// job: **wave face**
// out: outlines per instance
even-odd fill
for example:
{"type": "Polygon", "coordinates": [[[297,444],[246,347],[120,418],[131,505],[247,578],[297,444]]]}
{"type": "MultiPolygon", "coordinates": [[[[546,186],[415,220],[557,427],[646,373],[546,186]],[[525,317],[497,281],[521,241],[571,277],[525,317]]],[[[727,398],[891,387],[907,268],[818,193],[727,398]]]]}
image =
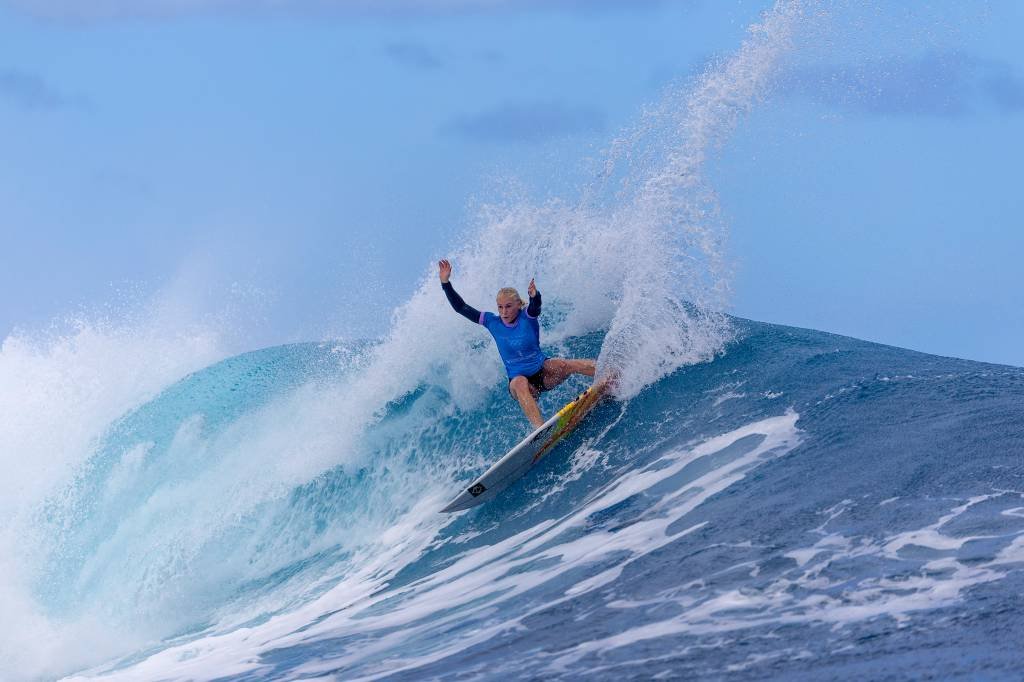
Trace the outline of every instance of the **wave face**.
{"type": "MultiPolygon", "coordinates": [[[[522,435],[527,426],[501,385],[492,386],[477,406],[459,408],[446,382],[425,382],[381,410],[346,462],[307,479],[310,455],[330,439],[330,419],[313,413],[349,385],[377,348],[294,344],[231,358],[193,374],[120,418],[105,432],[87,466],[33,517],[38,529],[25,556],[26,596],[57,639],[77,637],[88,624],[93,650],[116,655],[75,679],[274,679],[331,675],[341,679],[555,678],[648,679],[661,675],[812,678],[1016,675],[1024,564],[1024,370],[932,356],[812,331],[734,320],[735,338],[714,361],[682,368],[624,401],[608,401],[560,447],[500,497],[479,509],[451,517],[435,511],[522,435]]],[[[562,350],[583,356],[600,352],[603,333],[567,339],[562,350]]],[[[574,381],[544,398],[547,412],[569,399],[583,384],[574,381]]],[[[54,676],[83,661],[58,657],[31,674],[54,676]]]]}

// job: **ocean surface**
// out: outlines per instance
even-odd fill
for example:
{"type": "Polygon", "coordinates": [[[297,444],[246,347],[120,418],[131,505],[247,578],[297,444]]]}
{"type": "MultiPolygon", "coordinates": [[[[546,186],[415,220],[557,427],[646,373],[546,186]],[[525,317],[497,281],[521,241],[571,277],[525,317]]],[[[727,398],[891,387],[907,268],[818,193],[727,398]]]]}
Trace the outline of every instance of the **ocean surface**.
{"type": "MultiPolygon", "coordinates": [[[[35,513],[43,559],[27,584],[34,606],[58,636],[74,640],[86,629],[93,650],[106,649],[111,658],[73,674],[70,679],[656,679],[1020,679],[1024,618],[1024,369],[938,357],[809,330],[733,320],[734,336],[714,360],[679,369],[626,400],[605,402],[570,438],[492,503],[452,516],[436,512],[471,479],[526,433],[527,425],[501,384],[488,387],[477,404],[459,408],[444,381],[426,382],[382,408],[357,447],[362,457],[302,481],[304,449],[322,434],[305,429],[303,412],[326,401],[372,347],[342,349],[326,344],[285,345],[230,358],[191,374],[115,420],[64,492],[35,513]]],[[[558,350],[580,356],[597,355],[604,337],[596,333],[567,340],[558,350]]],[[[61,649],[34,673],[44,677],[75,672],[61,649]]],[[[576,378],[542,400],[549,413],[586,384],[576,378]]],[[[69,644],[79,661],[89,652],[69,644]]]]}
{"type": "MultiPolygon", "coordinates": [[[[728,229],[710,178],[716,157],[749,111],[768,97],[791,56],[822,27],[822,3],[779,0],[733,54],[714,59],[700,76],[670,91],[613,140],[579,196],[537,201],[516,195],[485,201],[452,252],[453,282],[469,303],[484,308],[498,287],[536,280],[544,295],[542,343],[550,355],[597,358],[599,371],[619,374],[616,394],[514,486],[480,508],[449,515],[437,512],[530,430],[508,394],[499,359],[487,334],[450,311],[429,262],[415,291],[391,311],[386,332],[378,339],[300,343],[238,352],[217,321],[183,322],[174,301],[159,297],[130,311],[79,319],[61,331],[11,333],[0,347],[0,680],[577,680],[721,679],[1020,680],[1024,669],[1024,369],[934,356],[815,331],[729,317],[728,229]]],[[[541,398],[548,416],[588,385],[578,376],[541,398]]]]}

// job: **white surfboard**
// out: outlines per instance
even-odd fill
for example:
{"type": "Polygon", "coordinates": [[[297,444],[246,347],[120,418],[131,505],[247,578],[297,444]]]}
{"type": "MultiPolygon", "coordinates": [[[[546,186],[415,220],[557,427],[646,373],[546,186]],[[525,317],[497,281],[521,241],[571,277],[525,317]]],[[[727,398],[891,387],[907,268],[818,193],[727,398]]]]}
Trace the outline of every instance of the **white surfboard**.
{"type": "Polygon", "coordinates": [[[518,479],[561,440],[573,430],[601,399],[607,392],[611,382],[605,380],[599,380],[573,401],[569,403],[512,449],[445,507],[440,513],[447,513],[464,510],[478,505],[491,499],[518,479]]]}

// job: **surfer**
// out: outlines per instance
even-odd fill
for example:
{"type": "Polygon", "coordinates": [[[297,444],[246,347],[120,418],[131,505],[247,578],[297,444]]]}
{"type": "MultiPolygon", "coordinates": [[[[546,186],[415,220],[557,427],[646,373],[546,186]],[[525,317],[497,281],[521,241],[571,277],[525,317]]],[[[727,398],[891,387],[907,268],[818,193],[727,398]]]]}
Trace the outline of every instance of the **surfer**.
{"type": "Polygon", "coordinates": [[[479,311],[465,303],[449,281],[453,266],[447,259],[438,262],[441,285],[448,300],[454,310],[472,322],[484,326],[493,336],[508,376],[508,388],[511,395],[516,398],[526,416],[535,428],[544,424],[537,402],[540,393],[555,388],[573,374],[594,377],[596,364],[594,359],[547,358],[541,350],[539,341],[540,327],[538,319],[541,311],[541,296],[532,278],[528,286],[529,306],[524,302],[516,289],[509,287],[499,289],[496,299],[498,314],[479,311]]]}

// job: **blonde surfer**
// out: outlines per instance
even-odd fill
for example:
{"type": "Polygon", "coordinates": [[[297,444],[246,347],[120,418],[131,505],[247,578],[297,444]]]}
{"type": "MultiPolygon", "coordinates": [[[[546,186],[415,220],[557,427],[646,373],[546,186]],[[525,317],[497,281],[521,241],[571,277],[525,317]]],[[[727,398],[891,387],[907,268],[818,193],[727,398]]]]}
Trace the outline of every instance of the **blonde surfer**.
{"type": "Polygon", "coordinates": [[[484,326],[493,337],[507,373],[509,392],[519,403],[525,415],[536,428],[544,423],[536,400],[541,392],[553,389],[574,373],[594,377],[596,364],[594,359],[548,358],[540,349],[540,325],[538,319],[541,312],[541,296],[532,278],[528,286],[529,304],[522,300],[517,290],[510,287],[499,289],[496,298],[497,314],[480,311],[466,304],[450,283],[452,265],[447,259],[438,262],[440,283],[453,310],[472,322],[484,326]]]}

